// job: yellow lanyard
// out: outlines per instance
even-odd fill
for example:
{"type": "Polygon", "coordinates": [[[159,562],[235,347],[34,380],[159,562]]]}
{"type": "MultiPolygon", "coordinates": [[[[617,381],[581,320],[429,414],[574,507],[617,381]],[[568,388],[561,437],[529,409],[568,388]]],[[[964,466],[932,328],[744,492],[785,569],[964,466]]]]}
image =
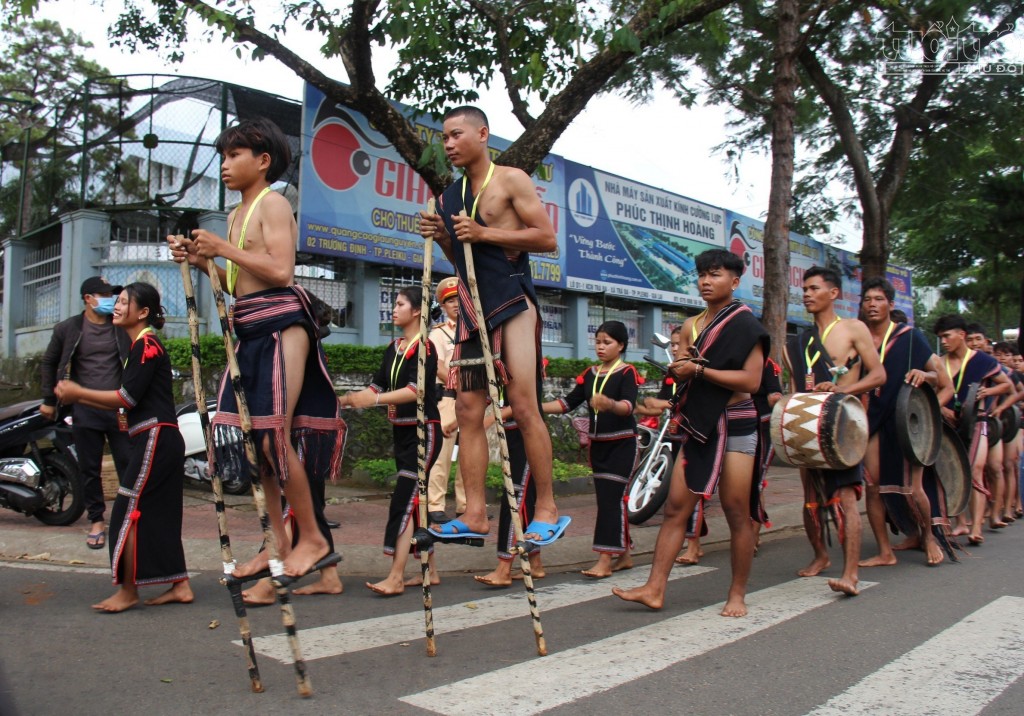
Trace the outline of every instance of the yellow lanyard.
{"type": "MultiPolygon", "coordinates": [[[[818,350],[812,358],[809,354],[809,349],[814,340],[813,335],[805,348],[805,360],[806,370],[809,375],[812,371],[814,366],[822,353],[818,350]]],[[[825,329],[821,336],[822,347],[825,348],[825,342],[832,329],[841,319],[837,316],[833,322],[825,329]]]]}
{"type": "Polygon", "coordinates": [[[706,308],[702,313],[697,315],[691,325],[691,332],[692,344],[695,344],[699,333],[697,329],[697,325],[701,317],[705,317],[705,322],[708,311],[706,308]]]}
{"type": "Polygon", "coordinates": [[[891,320],[888,328],[883,339],[880,351],[880,361],[884,364],[888,343],[890,336],[894,329],[896,324],[891,320]]]}
{"type": "MultiPolygon", "coordinates": [[[[495,166],[494,162],[491,162],[485,180],[474,198],[470,213],[470,218],[475,220],[477,205],[479,199],[488,185],[492,177],[495,166]]],[[[463,178],[462,191],[463,202],[466,194],[466,187],[468,176],[464,174],[463,178]]]]}
{"type": "MultiPolygon", "coordinates": [[[[618,358],[609,370],[604,374],[604,378],[599,387],[598,385],[598,381],[601,377],[600,368],[596,369],[593,395],[603,394],[603,390],[610,376],[622,362],[621,358],[618,358]]],[[[599,412],[597,409],[594,409],[595,414],[599,412]]]]}
{"type": "MultiPolygon", "coordinates": [[[[149,333],[155,333],[154,329],[148,326],[141,331],[140,331],[133,341],[132,345],[140,339],[145,335],[149,333]]],[[[128,358],[126,358],[124,363],[124,367],[127,368],[128,358]]]]}
{"type": "Polygon", "coordinates": [[[399,351],[396,343],[396,353],[391,370],[391,389],[396,391],[399,387],[396,383],[399,373],[408,353],[410,353],[420,338],[419,332],[404,350],[399,351]]]}
{"type": "MultiPolygon", "coordinates": [[[[973,356],[974,352],[972,349],[968,349],[961,364],[958,377],[955,384],[956,402],[959,403],[958,397],[964,376],[966,365],[973,356]]],[[[946,371],[948,376],[952,380],[952,373],[950,370],[949,360],[948,355],[944,357],[946,371]]]]}
{"type": "MultiPolygon", "coordinates": [[[[237,244],[238,249],[244,249],[244,245],[246,232],[249,221],[257,205],[266,194],[271,190],[269,186],[262,190],[250,206],[245,216],[237,244]]],[[[228,292],[233,295],[239,270],[238,266],[233,262],[229,260],[226,263],[226,275],[228,292]]],[[[234,220],[238,216],[236,211],[229,226],[228,236],[229,240],[233,229],[234,220]]]]}

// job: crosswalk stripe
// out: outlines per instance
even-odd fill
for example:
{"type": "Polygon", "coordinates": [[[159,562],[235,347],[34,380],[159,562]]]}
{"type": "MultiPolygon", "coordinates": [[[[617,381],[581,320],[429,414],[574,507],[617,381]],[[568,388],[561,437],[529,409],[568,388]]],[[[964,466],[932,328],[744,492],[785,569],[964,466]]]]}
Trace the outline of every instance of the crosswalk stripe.
{"type": "MultiPolygon", "coordinates": [[[[400,698],[403,702],[434,712],[454,715],[481,716],[486,714],[528,716],[608,690],[759,632],[842,598],[829,590],[823,578],[803,578],[747,595],[748,617],[734,619],[719,617],[724,602],[561,652],[555,656],[538,658],[400,698]],[[520,694],[509,691],[508,684],[529,683],[529,689],[520,694]],[[498,701],[493,698],[496,692],[507,696],[498,701]]],[[[860,582],[862,590],[876,583],[860,582]]]]}
{"type": "Polygon", "coordinates": [[[935,716],[966,716],[979,713],[1006,688],[1024,674],[1024,598],[1005,596],[992,602],[864,679],[811,712],[808,716],[835,716],[852,713],[868,713],[880,715],[907,713],[907,704],[913,704],[914,713],[935,716]]]}
{"type": "MultiPolygon", "coordinates": [[[[303,656],[308,661],[420,639],[424,634],[423,611],[417,611],[301,630],[303,656]]],[[[527,602],[522,590],[513,588],[503,595],[433,609],[436,634],[443,634],[517,618],[528,618],[527,602]]],[[[598,582],[570,582],[537,588],[538,604],[542,612],[609,597],[611,587],[634,588],[644,583],[647,575],[638,572],[629,575],[620,573],[598,582]]],[[[285,634],[254,638],[256,652],[285,663],[291,663],[292,657],[285,634]]],[[[686,578],[715,571],[714,567],[692,566],[682,570],[673,570],[670,579],[686,578]]]]}

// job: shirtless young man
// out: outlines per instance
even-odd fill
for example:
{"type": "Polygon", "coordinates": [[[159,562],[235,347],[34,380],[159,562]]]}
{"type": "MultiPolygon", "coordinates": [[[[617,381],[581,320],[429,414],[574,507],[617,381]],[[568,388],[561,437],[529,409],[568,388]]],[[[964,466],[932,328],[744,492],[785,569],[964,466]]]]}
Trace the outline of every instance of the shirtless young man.
{"type": "Polygon", "coordinates": [[[890,316],[894,308],[895,290],[886,279],[876,278],[863,282],[861,306],[863,319],[868,327],[874,345],[886,370],[886,380],[883,386],[869,393],[868,415],[870,437],[864,463],[867,474],[866,496],[868,517],[880,554],[860,562],[861,567],[896,565],[897,559],[890,542],[885,518],[886,506],[880,493],[889,493],[893,500],[906,496],[918,533],[906,546],[923,546],[927,564],[933,566],[941,563],[945,556],[932,531],[932,506],[924,488],[924,468],[907,460],[902,452],[894,423],[897,398],[904,383],[916,386],[926,383],[936,389],[939,403],[945,403],[952,395],[952,385],[939,368],[938,361],[923,334],[907,325],[895,323],[890,316]]]}
{"type": "Polygon", "coordinates": [[[464,244],[472,245],[477,280],[500,382],[504,378],[507,399],[523,437],[537,492],[534,518],[525,535],[539,545],[551,542],[563,532],[568,520],[560,521],[552,490],[552,452],[550,436],[539,407],[536,385],[540,364],[538,303],[530,272],[528,252],[549,252],[557,248],[555,232],[529,176],[519,169],[495,165],[488,150],[489,129],[486,115],[476,107],[459,107],[448,112],[443,121],[444,150],[454,167],[464,170],[464,177],[451,185],[440,198],[439,214],[420,213],[420,234],[436,240],[458,271],[460,308],[453,364],[459,366],[456,412],[460,433],[460,454],[466,494],[466,510],[462,517],[432,529],[441,538],[486,534],[489,529],[485,500],[484,481],[488,460],[484,416],[489,404],[484,366],[459,364],[482,356],[477,327],[479,319],[473,306],[466,273],[464,244]]]}
{"type": "MultiPolygon", "coordinates": [[[[222,132],[215,145],[222,156],[221,176],[227,188],[241,192],[242,203],[230,213],[228,240],[202,229],[193,230],[191,239],[168,238],[173,259],[208,271],[208,260],[219,256],[227,259],[228,269],[217,268],[222,285],[235,296],[234,324],[242,383],[252,418],[262,484],[267,494],[267,507],[285,575],[296,577],[308,573],[331,549],[329,528],[321,524],[313,505],[310,480],[322,480],[340,465],[345,429],[318,339],[317,324],[308,295],[294,283],[297,229],[288,200],[269,188],[291,164],[287,140],[276,125],[265,119],[247,120],[222,132]],[[294,547],[284,525],[281,498],[282,488],[293,515],[297,536],[294,547]],[[293,445],[293,428],[302,429],[303,461],[293,445]],[[317,475],[306,475],[305,462],[319,466],[317,475]]],[[[237,428],[240,423],[230,382],[224,377],[214,424],[237,428]]],[[[252,575],[269,566],[266,550],[233,572],[239,578],[252,575]]],[[[225,447],[218,445],[218,460],[225,447]]]]}
{"type": "MultiPolygon", "coordinates": [[[[885,384],[886,374],[867,327],[857,319],[841,319],[835,314],[834,303],[841,295],[841,278],[834,269],[814,266],[804,272],[803,301],[805,309],[814,316],[814,327],[787,341],[784,359],[791,375],[791,387],[794,392],[833,392],[859,395],[885,384]]],[[[842,577],[828,580],[830,589],[852,596],[858,595],[858,567],[861,539],[861,522],[857,504],[862,486],[862,471],[860,465],[846,470],[800,470],[806,504],[817,503],[815,480],[822,481],[826,501],[838,497],[838,512],[843,517],[840,537],[843,547],[844,563],[842,577]]],[[[808,566],[798,572],[798,576],[815,576],[831,565],[824,539],[808,507],[804,512],[804,526],[815,555],[808,566]]]]}
{"type": "Polygon", "coordinates": [[[760,386],[770,338],[747,306],[732,298],[744,269],[743,260],[728,251],[712,249],[697,256],[698,286],[707,307],[704,312],[688,319],[681,328],[684,343],[696,326],[698,338],[691,344],[689,356],[706,358],[705,363],[688,358],[672,361],[671,370],[681,392],[675,415],[683,431],[682,458],[675,460],[664,518],[658,534],[650,575],[645,585],[632,590],[612,589],[616,596],[657,610],[663,606],[668,577],[684,539],[687,523],[697,504],[720,488],[721,502],[731,533],[732,580],[722,616],[741,617],[747,614],[745,595],[754,552],[754,534],[751,524],[752,491],[760,488],[754,482],[758,419],[751,395],[760,386]]]}

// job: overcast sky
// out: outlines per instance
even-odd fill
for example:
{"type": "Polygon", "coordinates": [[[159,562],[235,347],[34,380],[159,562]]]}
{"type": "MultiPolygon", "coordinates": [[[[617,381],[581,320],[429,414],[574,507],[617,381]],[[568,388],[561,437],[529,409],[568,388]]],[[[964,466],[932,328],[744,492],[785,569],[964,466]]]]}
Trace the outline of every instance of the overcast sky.
{"type": "MultiPolygon", "coordinates": [[[[718,107],[682,108],[668,92],[659,92],[650,103],[637,106],[613,95],[595,98],[555,144],[553,151],[568,159],[762,220],[766,211],[770,179],[770,156],[747,152],[736,179],[722,156],[713,150],[725,137],[726,112],[718,107]]],[[[183,48],[185,61],[174,65],[158,54],[146,51],[133,55],[108,43],[107,30],[122,2],[111,0],[86,11],[81,0],[42,2],[40,15],[57,20],[95,44],[88,56],[115,74],[151,73],[196,76],[232,82],[300,100],[303,82],[276,60],[254,61],[237,57],[232,43],[192,44],[183,48]]],[[[488,113],[494,134],[514,140],[521,131],[502,88],[485,93],[480,105],[488,113]]],[[[284,40],[287,46],[336,79],[346,80],[340,60],[333,60],[333,71],[318,53],[319,37],[295,30],[284,40]]],[[[860,245],[860,228],[853,220],[835,226],[833,232],[844,238],[843,248],[858,250],[860,245]]],[[[386,77],[388,57],[375,58],[379,77],[386,77]]],[[[272,8],[277,3],[254,0],[255,6],[272,8]]],[[[375,48],[376,55],[383,55],[382,49],[375,48]]]]}

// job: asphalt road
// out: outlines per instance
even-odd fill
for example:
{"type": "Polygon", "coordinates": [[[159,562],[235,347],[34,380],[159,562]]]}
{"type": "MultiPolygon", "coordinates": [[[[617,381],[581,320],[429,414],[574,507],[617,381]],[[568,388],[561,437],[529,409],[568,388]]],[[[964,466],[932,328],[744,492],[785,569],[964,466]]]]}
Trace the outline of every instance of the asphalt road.
{"type": "Polygon", "coordinates": [[[726,619],[716,615],[729,581],[728,552],[710,551],[699,567],[676,567],[664,610],[656,613],[609,596],[611,585],[644,580],[646,565],[597,583],[573,573],[552,574],[537,584],[549,655],[539,659],[522,589],[486,590],[466,576],[449,577],[433,590],[438,657],[424,656],[421,592],[416,588],[399,598],[379,599],[350,577],[343,596],[294,599],[315,693],[308,701],[298,698],[277,609],[250,610],[254,635],[274,637],[257,642],[265,694],[250,693],[236,622],[226,591],[209,571],[194,577],[195,604],[135,609],[120,615],[94,614],[88,606],[113,591],[104,573],[21,563],[0,562],[0,694],[0,714],[15,714],[298,714],[549,713],[590,715],[594,713],[779,714],[1020,714],[1024,689],[1024,585],[1020,556],[1024,551],[1024,521],[989,537],[959,563],[926,568],[921,554],[908,554],[897,567],[861,570],[866,589],[856,598],[837,597],[822,580],[795,577],[811,554],[802,536],[766,541],[753,567],[747,619],[726,619]]]}

